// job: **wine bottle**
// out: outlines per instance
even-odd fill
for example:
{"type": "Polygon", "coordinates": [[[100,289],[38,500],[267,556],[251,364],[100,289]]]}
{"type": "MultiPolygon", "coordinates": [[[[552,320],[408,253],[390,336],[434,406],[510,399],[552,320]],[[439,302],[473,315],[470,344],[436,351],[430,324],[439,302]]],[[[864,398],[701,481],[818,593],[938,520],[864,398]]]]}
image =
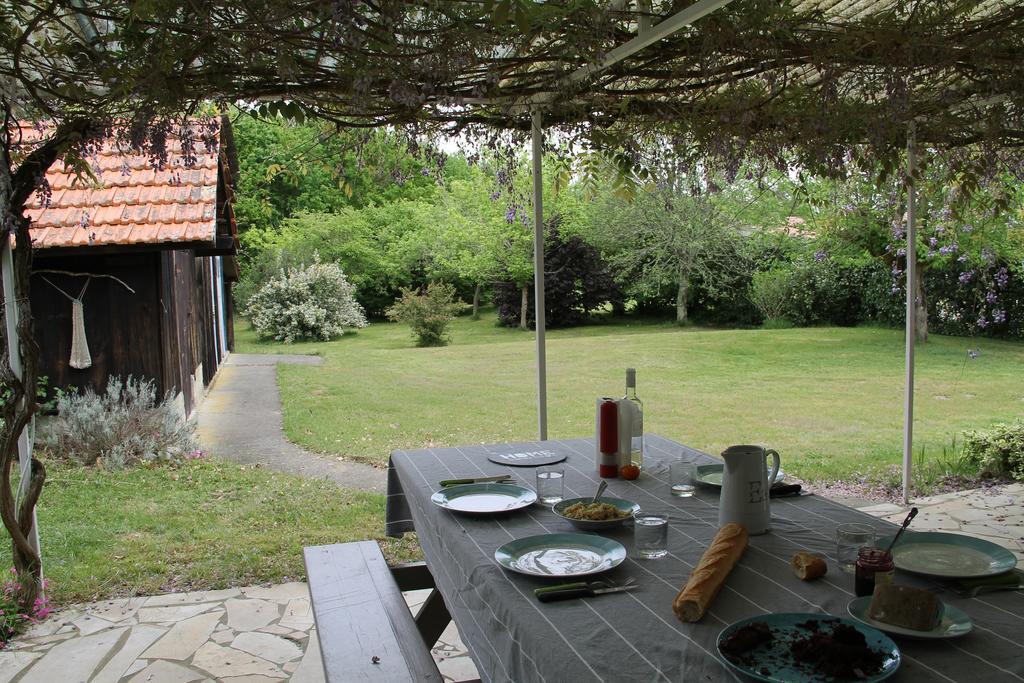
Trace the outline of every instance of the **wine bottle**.
{"type": "Polygon", "coordinates": [[[636,394],[636,368],[626,368],[626,392],[623,398],[631,407],[631,417],[630,421],[631,426],[630,449],[630,462],[642,470],[644,453],[643,404],[636,394]]]}

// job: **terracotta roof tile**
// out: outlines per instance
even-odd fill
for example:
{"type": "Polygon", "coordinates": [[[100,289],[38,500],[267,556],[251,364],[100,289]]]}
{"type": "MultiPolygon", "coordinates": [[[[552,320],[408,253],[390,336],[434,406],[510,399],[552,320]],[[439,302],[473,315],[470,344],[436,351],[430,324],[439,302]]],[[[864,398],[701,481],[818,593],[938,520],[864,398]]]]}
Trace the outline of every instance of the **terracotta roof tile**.
{"type": "MultiPolygon", "coordinates": [[[[58,163],[46,174],[52,192],[48,206],[44,206],[42,196],[31,197],[26,213],[33,221],[31,232],[35,248],[123,244],[155,244],[172,242],[213,242],[216,238],[216,207],[219,141],[209,150],[201,142],[196,145],[196,164],[191,168],[185,168],[178,139],[168,140],[170,157],[166,165],[159,169],[144,155],[127,154],[109,141],[98,154],[88,160],[99,182],[93,183],[78,178],[58,163]],[[83,215],[88,217],[83,227],[83,215]]],[[[26,128],[22,131],[26,140],[37,141],[41,135],[33,129],[26,128]]]]}

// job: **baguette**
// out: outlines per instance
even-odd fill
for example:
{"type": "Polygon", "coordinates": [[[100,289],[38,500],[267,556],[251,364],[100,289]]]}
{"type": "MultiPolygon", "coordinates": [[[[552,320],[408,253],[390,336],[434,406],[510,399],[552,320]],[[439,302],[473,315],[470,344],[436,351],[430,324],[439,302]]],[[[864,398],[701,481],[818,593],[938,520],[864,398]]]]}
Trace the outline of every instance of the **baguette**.
{"type": "Polygon", "coordinates": [[[695,622],[700,620],[717,594],[731,570],[746,548],[748,541],[748,534],[745,528],[738,524],[730,523],[721,527],[710,545],[691,574],[686,584],[676,597],[673,604],[673,609],[679,619],[685,622],[695,622]]]}

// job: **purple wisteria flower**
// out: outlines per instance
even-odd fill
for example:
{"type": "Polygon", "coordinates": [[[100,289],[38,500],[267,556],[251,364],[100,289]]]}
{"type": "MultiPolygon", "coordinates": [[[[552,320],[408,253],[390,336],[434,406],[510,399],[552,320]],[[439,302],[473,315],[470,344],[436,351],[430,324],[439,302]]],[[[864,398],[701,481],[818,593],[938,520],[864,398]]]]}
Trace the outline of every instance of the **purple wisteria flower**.
{"type": "Polygon", "coordinates": [[[941,247],[940,246],[939,253],[944,255],[951,254],[955,253],[958,249],[958,244],[955,242],[952,243],[941,247]]]}
{"type": "Polygon", "coordinates": [[[814,254],[814,258],[816,262],[822,262],[828,259],[828,253],[824,250],[817,250],[814,254]]]}
{"type": "Polygon", "coordinates": [[[898,257],[905,257],[907,252],[906,248],[898,248],[896,253],[898,257]]]}
{"type": "Polygon", "coordinates": [[[938,246],[938,239],[935,237],[931,237],[928,242],[929,246],[934,249],[938,246]]]}
{"type": "Polygon", "coordinates": [[[989,291],[987,293],[985,299],[987,303],[992,304],[996,302],[998,298],[998,296],[995,291],[989,291]]]}
{"type": "Polygon", "coordinates": [[[517,213],[515,206],[510,206],[506,211],[505,215],[505,219],[507,223],[513,223],[516,217],[517,213]]]}
{"type": "Polygon", "coordinates": [[[974,276],[975,272],[974,270],[968,270],[961,273],[958,279],[961,284],[967,284],[971,281],[974,276]]]}
{"type": "Polygon", "coordinates": [[[500,197],[500,191],[496,190],[489,195],[490,200],[493,202],[493,201],[497,201],[500,197]]]}
{"type": "Polygon", "coordinates": [[[986,317],[982,315],[977,320],[976,324],[980,329],[984,329],[988,327],[989,323],[986,317]]]}
{"type": "Polygon", "coordinates": [[[891,227],[892,227],[892,235],[894,240],[903,240],[905,237],[905,232],[904,227],[902,223],[894,222],[891,227]]]}
{"type": "Polygon", "coordinates": [[[1008,284],[1009,276],[1007,268],[1004,267],[997,271],[994,277],[996,285],[1001,289],[1005,288],[1008,284]]]}
{"type": "Polygon", "coordinates": [[[1006,322],[1006,314],[1004,310],[1000,309],[994,309],[992,312],[992,318],[993,322],[998,324],[1006,322]]]}

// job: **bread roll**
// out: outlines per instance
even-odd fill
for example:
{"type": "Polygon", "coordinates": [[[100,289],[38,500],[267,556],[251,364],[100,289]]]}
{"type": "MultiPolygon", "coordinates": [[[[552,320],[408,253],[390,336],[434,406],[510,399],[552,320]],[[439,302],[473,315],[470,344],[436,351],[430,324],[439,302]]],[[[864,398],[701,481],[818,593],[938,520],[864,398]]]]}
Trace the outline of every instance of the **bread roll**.
{"type": "Polygon", "coordinates": [[[791,560],[791,566],[796,576],[802,580],[807,581],[815,579],[825,575],[827,572],[827,564],[823,557],[810,553],[799,552],[794,554],[791,560]]]}
{"type": "Polygon", "coordinates": [[[725,525],[720,529],[692,572],[686,584],[674,600],[673,608],[678,618],[685,622],[695,622],[700,620],[717,594],[729,573],[744,551],[748,542],[748,534],[745,528],[739,524],[731,523],[725,525]]]}

